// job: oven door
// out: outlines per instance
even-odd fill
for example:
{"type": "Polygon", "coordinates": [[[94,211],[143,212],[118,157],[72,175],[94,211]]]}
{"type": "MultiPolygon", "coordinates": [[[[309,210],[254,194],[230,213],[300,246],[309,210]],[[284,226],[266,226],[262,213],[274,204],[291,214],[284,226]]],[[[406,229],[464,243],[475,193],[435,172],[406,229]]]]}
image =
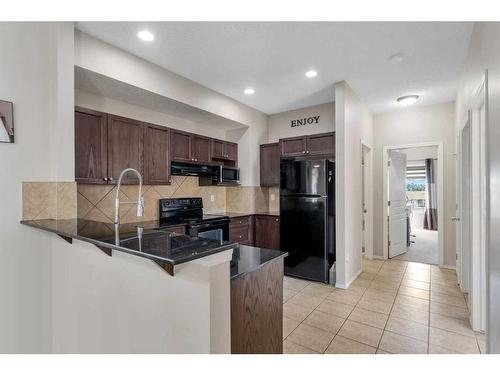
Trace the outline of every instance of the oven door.
{"type": "Polygon", "coordinates": [[[221,241],[229,241],[229,220],[225,219],[225,220],[212,221],[208,223],[193,224],[189,226],[189,235],[191,236],[204,238],[216,240],[221,241]]]}

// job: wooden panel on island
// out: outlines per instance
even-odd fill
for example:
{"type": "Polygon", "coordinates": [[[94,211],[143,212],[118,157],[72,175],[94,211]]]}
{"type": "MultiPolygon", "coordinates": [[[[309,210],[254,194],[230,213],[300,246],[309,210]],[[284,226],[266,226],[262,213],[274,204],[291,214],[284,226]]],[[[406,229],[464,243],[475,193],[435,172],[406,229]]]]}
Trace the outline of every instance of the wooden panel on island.
{"type": "Polygon", "coordinates": [[[231,279],[231,353],[236,354],[283,354],[283,275],[284,271],[283,258],[269,263],[254,271],[231,279]]]}

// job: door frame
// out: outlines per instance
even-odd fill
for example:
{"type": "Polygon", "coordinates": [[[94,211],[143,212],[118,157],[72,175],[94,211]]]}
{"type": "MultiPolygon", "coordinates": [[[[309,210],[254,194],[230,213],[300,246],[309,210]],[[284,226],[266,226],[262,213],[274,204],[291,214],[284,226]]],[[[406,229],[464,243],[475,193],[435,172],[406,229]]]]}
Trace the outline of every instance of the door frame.
{"type": "Polygon", "coordinates": [[[383,234],[383,258],[388,260],[388,238],[389,230],[387,218],[388,218],[388,172],[389,151],[399,149],[425,147],[434,146],[438,146],[438,184],[437,188],[438,202],[437,212],[438,216],[438,264],[440,267],[444,267],[444,204],[444,191],[443,186],[444,180],[443,171],[444,173],[443,142],[439,141],[434,142],[426,142],[386,146],[383,147],[383,200],[382,210],[383,234]]]}
{"type": "MultiPolygon", "coordinates": [[[[365,257],[369,259],[373,259],[373,217],[374,219],[373,210],[373,148],[367,143],[361,140],[361,157],[366,149],[366,158],[364,158],[364,169],[362,165],[359,172],[363,175],[363,168],[365,174],[364,183],[366,187],[365,194],[365,199],[367,211],[367,215],[365,215],[365,234],[366,232],[365,241],[365,257]]],[[[363,205],[363,194],[362,192],[361,201],[361,208],[363,205]]],[[[363,239],[361,238],[360,250],[362,249],[363,239]]]]}

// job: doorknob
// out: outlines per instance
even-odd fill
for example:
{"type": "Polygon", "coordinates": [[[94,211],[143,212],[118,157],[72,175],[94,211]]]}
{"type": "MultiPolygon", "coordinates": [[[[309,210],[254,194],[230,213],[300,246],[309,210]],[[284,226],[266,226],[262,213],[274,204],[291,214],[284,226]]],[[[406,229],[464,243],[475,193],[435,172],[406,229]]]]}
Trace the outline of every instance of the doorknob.
{"type": "Polygon", "coordinates": [[[452,219],[451,217],[452,221],[460,221],[460,217],[452,217],[452,219]]]}

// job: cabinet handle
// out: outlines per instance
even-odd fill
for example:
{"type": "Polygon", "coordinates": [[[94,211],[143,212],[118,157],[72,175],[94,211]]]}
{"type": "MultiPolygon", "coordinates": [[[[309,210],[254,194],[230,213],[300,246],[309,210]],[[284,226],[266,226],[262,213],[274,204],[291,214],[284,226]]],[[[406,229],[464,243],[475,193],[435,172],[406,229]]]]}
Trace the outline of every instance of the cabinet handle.
{"type": "Polygon", "coordinates": [[[307,152],[304,150],[303,153],[304,154],[307,152]]]}
{"type": "Polygon", "coordinates": [[[242,235],[240,235],[239,237],[241,240],[242,236],[242,235]]]}
{"type": "Polygon", "coordinates": [[[108,179],[109,178],[105,177],[101,180],[106,181],[108,181],[108,179]]]}
{"type": "Polygon", "coordinates": [[[307,154],[311,153],[309,152],[311,151],[307,150],[307,154]]]}
{"type": "Polygon", "coordinates": [[[280,221],[278,220],[280,219],[275,219],[276,222],[280,221]]]}
{"type": "Polygon", "coordinates": [[[109,176],[108,181],[113,181],[113,179],[114,178],[110,177],[109,176]]]}

